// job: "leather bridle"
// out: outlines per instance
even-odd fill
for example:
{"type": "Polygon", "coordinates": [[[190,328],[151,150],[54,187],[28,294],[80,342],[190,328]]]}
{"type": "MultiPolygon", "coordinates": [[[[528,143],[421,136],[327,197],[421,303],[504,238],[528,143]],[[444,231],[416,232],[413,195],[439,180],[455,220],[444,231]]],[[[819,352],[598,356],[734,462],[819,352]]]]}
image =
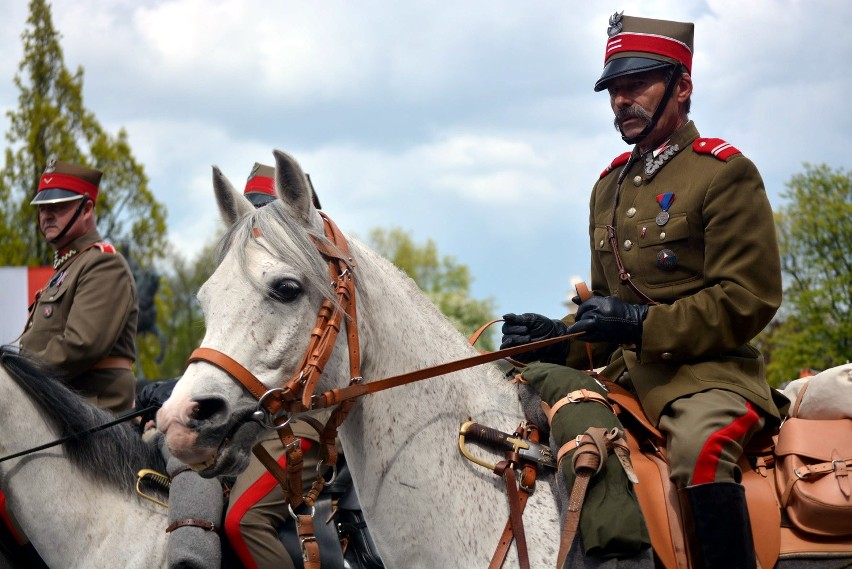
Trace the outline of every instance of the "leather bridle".
{"type": "MultiPolygon", "coordinates": [[[[283,412],[290,414],[303,412],[314,408],[313,401],[316,385],[331,354],[342,326],[346,327],[349,353],[350,383],[361,382],[359,340],[358,335],[354,273],[355,264],[350,255],[347,241],[335,223],[324,212],[319,212],[322,217],[324,229],[328,242],[312,236],[314,244],[327,262],[332,285],[335,290],[334,300],[326,299],[322,302],[306,351],[295,373],[282,387],[270,389],[262,383],[248,370],[238,362],[216,349],[200,347],[193,351],[187,363],[204,361],[220,368],[238,382],[258,400],[258,411],[264,411],[274,421],[283,412]]],[[[269,427],[280,429],[284,422],[277,425],[265,424],[269,427]]],[[[259,230],[254,229],[254,237],[261,237],[259,230]]]]}

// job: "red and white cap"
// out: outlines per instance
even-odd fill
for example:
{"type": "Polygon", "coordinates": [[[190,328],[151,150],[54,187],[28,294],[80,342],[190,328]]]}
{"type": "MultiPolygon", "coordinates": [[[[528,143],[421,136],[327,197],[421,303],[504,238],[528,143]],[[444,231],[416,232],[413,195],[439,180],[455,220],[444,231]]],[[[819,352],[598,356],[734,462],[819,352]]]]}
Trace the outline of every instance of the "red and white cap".
{"type": "Polygon", "coordinates": [[[595,84],[594,91],[600,91],[606,89],[608,81],[618,77],[655,70],[660,70],[680,64],[690,73],[692,69],[694,24],[690,23],[625,16],[620,12],[610,17],[605,55],[605,65],[601,77],[595,84]]]}
{"type": "Polygon", "coordinates": [[[261,207],[273,201],[277,198],[274,185],[274,177],[275,171],[273,167],[265,165],[259,163],[255,163],[248,177],[244,191],[245,197],[257,208],[261,207]]]}
{"type": "Polygon", "coordinates": [[[44,173],[41,177],[36,195],[30,203],[34,205],[50,204],[82,199],[86,197],[96,202],[100,182],[102,175],[101,171],[73,164],[61,162],[51,159],[48,163],[44,173]]]}

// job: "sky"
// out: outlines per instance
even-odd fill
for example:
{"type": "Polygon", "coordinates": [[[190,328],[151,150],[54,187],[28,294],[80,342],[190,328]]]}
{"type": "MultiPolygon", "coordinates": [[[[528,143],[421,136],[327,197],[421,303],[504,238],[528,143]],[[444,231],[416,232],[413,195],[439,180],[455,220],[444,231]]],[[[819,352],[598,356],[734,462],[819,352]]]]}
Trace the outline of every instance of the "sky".
{"type": "MultiPolygon", "coordinates": [[[[595,180],[614,157],[629,149],[614,129],[607,94],[592,91],[602,68],[608,18],[612,13],[695,22],[694,90],[691,116],[703,136],[724,138],[753,160],[762,173],[773,208],[782,207],[785,184],[808,163],[852,168],[852,107],[842,99],[852,93],[852,2],[841,0],[658,0],[626,1],[514,0],[415,1],[365,0],[57,0],[51,8],[68,69],[84,68],[84,104],[111,134],[124,127],[136,159],[144,165],[154,196],[167,207],[169,239],[188,258],[217,235],[220,226],[211,183],[211,165],[217,165],[240,188],[255,161],[273,165],[273,148],[292,154],[310,175],[325,210],[344,231],[365,238],[373,227],[403,228],[420,244],[433,239],[439,252],[470,268],[473,297],[492,300],[497,312],[537,312],[560,318],[574,278],[589,281],[588,198],[595,180]]],[[[13,78],[23,55],[20,37],[29,11],[26,0],[0,0],[0,135],[10,128],[4,112],[18,105],[13,78]]]]}

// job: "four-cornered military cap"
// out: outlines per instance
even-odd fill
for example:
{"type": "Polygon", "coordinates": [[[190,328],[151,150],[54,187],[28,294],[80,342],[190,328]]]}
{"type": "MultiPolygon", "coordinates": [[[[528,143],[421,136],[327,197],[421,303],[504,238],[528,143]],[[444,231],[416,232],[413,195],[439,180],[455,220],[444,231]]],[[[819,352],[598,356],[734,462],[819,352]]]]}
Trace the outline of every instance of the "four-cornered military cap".
{"type": "Polygon", "coordinates": [[[600,91],[606,88],[606,83],[612,79],[630,74],[663,69],[682,63],[690,74],[692,67],[694,24],[681,22],[624,16],[621,12],[610,17],[607,33],[609,37],[606,45],[605,62],[603,73],[595,85],[594,90],[600,91]]]}
{"type": "Polygon", "coordinates": [[[245,197],[257,208],[261,207],[275,200],[276,196],[274,186],[274,177],[275,171],[273,167],[267,166],[259,163],[255,163],[247,180],[244,192],[245,197]]]}
{"type": "Polygon", "coordinates": [[[44,173],[41,177],[35,198],[31,201],[31,205],[51,204],[81,199],[87,197],[95,201],[97,197],[99,184],[102,176],[101,171],[68,163],[65,163],[50,159],[44,173]]]}

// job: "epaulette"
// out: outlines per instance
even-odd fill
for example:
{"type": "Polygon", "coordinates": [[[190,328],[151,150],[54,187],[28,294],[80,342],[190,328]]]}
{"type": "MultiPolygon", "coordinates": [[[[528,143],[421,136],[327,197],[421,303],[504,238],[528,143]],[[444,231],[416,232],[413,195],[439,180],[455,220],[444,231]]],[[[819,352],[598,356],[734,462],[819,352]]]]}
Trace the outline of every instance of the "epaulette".
{"type": "Polygon", "coordinates": [[[693,149],[696,153],[703,154],[710,154],[722,161],[726,161],[733,156],[742,152],[740,150],[723,140],[718,138],[697,138],[693,144],[693,149]]]}
{"type": "Polygon", "coordinates": [[[600,175],[599,179],[601,179],[615,169],[622,165],[626,164],[632,152],[628,151],[620,155],[614,159],[600,175]]]}
{"type": "Polygon", "coordinates": [[[116,249],[113,245],[106,242],[96,242],[93,246],[97,248],[102,252],[112,254],[116,253],[116,249]]]}

